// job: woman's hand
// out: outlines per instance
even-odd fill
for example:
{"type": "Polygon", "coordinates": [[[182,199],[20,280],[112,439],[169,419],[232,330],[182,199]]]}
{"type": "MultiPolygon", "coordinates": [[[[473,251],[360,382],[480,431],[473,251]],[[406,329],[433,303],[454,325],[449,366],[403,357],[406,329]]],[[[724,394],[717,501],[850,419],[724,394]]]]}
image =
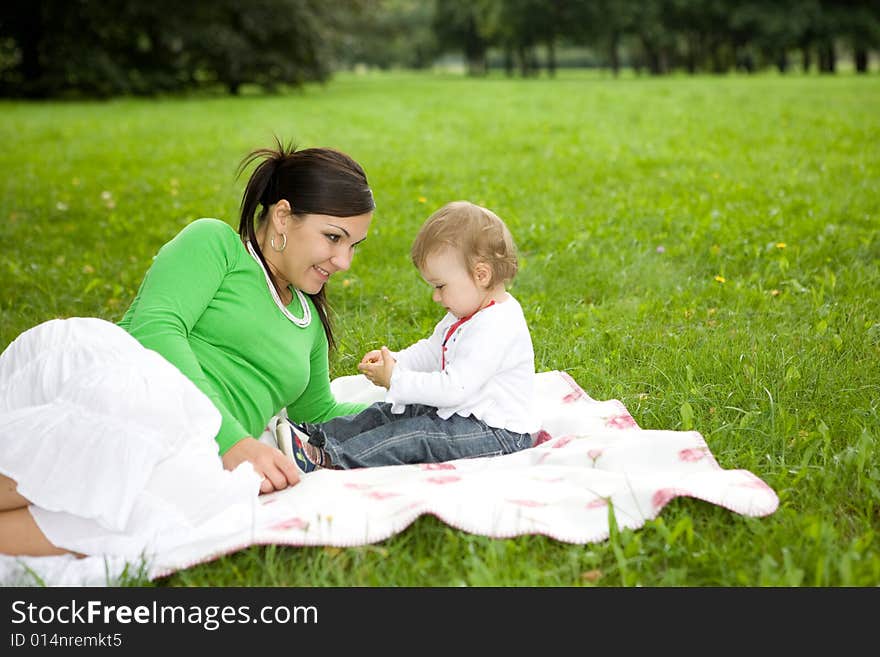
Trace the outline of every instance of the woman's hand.
{"type": "Polygon", "coordinates": [[[371,383],[388,389],[390,386],[390,381],[396,362],[387,346],[383,346],[380,350],[375,350],[367,354],[358,366],[358,370],[362,372],[371,383]],[[372,354],[378,354],[378,358],[370,361],[366,361],[367,357],[372,354]]]}
{"type": "Polygon", "coordinates": [[[300,479],[299,471],[291,460],[285,456],[280,450],[250,437],[245,437],[233,445],[222,457],[223,467],[228,470],[232,470],[245,461],[249,461],[258,475],[262,478],[260,489],[261,494],[281,490],[298,483],[300,479]]]}

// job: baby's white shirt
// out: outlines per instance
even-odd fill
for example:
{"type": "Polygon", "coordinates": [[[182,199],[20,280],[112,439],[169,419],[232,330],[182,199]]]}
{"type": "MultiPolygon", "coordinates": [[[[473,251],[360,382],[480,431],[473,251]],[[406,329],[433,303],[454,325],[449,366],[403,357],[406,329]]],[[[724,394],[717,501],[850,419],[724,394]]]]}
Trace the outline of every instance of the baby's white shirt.
{"type": "Polygon", "coordinates": [[[473,415],[490,426],[520,433],[535,433],[541,426],[533,405],[535,369],[533,344],[521,306],[513,296],[508,294],[505,300],[482,309],[458,327],[446,343],[445,369],[441,370],[443,340],[449,328],[459,320],[449,312],[437,325],[431,336],[393,354],[397,362],[384,400],[392,404],[392,413],[402,413],[406,404],[416,403],[436,407],[439,417],[446,419],[456,413],[463,416],[473,415]]]}

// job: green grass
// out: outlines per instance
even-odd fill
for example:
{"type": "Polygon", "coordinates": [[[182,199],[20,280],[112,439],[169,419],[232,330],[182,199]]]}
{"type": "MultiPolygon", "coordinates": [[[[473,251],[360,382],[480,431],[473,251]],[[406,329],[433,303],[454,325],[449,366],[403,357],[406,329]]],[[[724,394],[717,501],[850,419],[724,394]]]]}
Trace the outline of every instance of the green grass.
{"type": "Polygon", "coordinates": [[[409,242],[426,215],[448,200],[467,199],[489,206],[508,222],[522,252],[522,269],[513,289],[525,308],[533,332],[538,370],[566,369],[594,399],[621,399],[643,428],[700,430],[722,467],[750,469],[779,493],[780,508],[768,518],[748,518],[696,499],[676,499],[642,529],[615,531],[607,542],[574,546],[536,535],[498,541],[460,532],[429,516],[382,543],[352,549],[253,547],[150,583],[134,575],[130,583],[175,586],[573,585],[578,586],[874,586],[880,582],[880,148],[880,79],[877,75],[626,78],[619,80],[566,71],[555,80],[466,79],[450,75],[340,75],[331,83],[286,96],[115,101],[102,103],[0,103],[0,346],[40,321],[71,314],[120,319],[155,251],[181,227],[199,216],[219,216],[234,225],[243,182],[232,177],[244,152],[279,135],[305,146],[330,145],[352,153],[366,168],[378,205],[371,233],[345,279],[330,283],[341,349],[332,358],[332,376],[351,374],[362,352],[383,343],[398,347],[425,335],[439,315],[408,259],[409,242]]]}

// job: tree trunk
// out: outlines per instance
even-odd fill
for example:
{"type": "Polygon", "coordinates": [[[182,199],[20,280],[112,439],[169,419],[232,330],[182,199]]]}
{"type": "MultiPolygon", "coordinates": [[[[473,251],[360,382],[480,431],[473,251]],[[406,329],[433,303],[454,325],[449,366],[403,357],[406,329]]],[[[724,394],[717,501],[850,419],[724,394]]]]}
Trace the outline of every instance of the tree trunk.
{"type": "Polygon", "coordinates": [[[809,43],[806,43],[801,46],[802,56],[802,69],[804,73],[808,73],[810,71],[812,64],[812,57],[811,48],[809,43]]]}
{"type": "Polygon", "coordinates": [[[836,55],[833,42],[829,40],[822,43],[819,48],[819,70],[823,73],[835,73],[836,69],[836,55]]]}
{"type": "Polygon", "coordinates": [[[755,67],[754,59],[750,50],[740,47],[736,49],[739,51],[737,56],[738,64],[738,68],[740,67],[748,74],[754,73],[755,67]]]}
{"type": "Polygon", "coordinates": [[[689,75],[693,75],[696,73],[697,63],[697,55],[698,47],[696,38],[692,36],[688,36],[687,40],[686,61],[686,69],[689,75]]]}
{"type": "Polygon", "coordinates": [[[472,18],[469,22],[467,36],[465,42],[465,57],[467,61],[469,75],[475,76],[485,74],[487,70],[486,53],[486,48],[485,43],[479,34],[472,18]]]}
{"type": "Polygon", "coordinates": [[[524,78],[528,76],[528,69],[529,65],[528,58],[528,54],[523,46],[518,46],[516,50],[520,71],[520,75],[524,78]]]}
{"type": "Polygon", "coordinates": [[[609,59],[614,77],[618,77],[620,69],[619,47],[620,35],[616,30],[611,33],[609,47],[609,59]]]}
{"type": "Polygon", "coordinates": [[[43,78],[44,70],[40,57],[41,46],[44,38],[45,30],[40,3],[27,3],[26,8],[20,15],[18,19],[20,22],[19,45],[21,53],[21,61],[20,68],[23,78],[23,88],[26,96],[36,98],[45,96],[47,92],[43,78]]]}
{"type": "Polygon", "coordinates": [[[536,52],[534,48],[530,48],[528,52],[529,62],[529,72],[532,77],[537,77],[539,73],[540,65],[536,52]]]}
{"type": "Polygon", "coordinates": [[[547,69],[550,77],[555,77],[557,65],[556,62],[555,41],[552,37],[547,44],[547,69]]]}
{"type": "Polygon", "coordinates": [[[862,47],[856,47],[854,53],[856,71],[859,73],[868,73],[868,50],[862,47]]]}
{"type": "Polygon", "coordinates": [[[663,73],[662,53],[653,44],[650,40],[642,36],[641,39],[644,52],[646,57],[649,70],[652,75],[659,75],[663,73]]]}
{"type": "Polygon", "coordinates": [[[487,69],[486,54],[484,49],[469,48],[466,54],[466,58],[468,70],[468,74],[472,76],[478,76],[485,75],[487,69]]]}
{"type": "Polygon", "coordinates": [[[780,73],[785,74],[789,69],[789,62],[788,55],[787,51],[783,49],[779,51],[776,61],[776,65],[780,73]]]}
{"type": "Polygon", "coordinates": [[[724,58],[721,51],[721,46],[717,43],[710,44],[710,53],[711,69],[713,73],[718,74],[725,72],[724,58]]]}
{"type": "Polygon", "coordinates": [[[512,77],[514,73],[514,55],[512,49],[507,45],[504,49],[504,66],[507,77],[512,77]]]}

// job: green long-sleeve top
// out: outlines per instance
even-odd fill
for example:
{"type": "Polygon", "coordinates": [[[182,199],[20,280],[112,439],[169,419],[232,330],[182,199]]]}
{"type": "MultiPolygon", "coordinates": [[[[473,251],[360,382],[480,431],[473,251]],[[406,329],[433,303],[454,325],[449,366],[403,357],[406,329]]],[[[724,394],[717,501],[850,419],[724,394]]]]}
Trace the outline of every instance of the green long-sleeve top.
{"type": "MultiPolygon", "coordinates": [[[[294,421],[320,422],[336,416],[360,412],[366,404],[337,402],[330,391],[327,339],[315,308],[311,306],[312,321],[305,329],[287,319],[273,300],[260,264],[248,253],[238,234],[227,224],[217,219],[203,218],[190,223],[158,251],[129,309],[118,323],[145,347],[156,351],[173,364],[210,398],[223,418],[216,438],[221,455],[245,436],[260,437],[272,415],[284,408],[294,421]]],[[[296,294],[287,309],[298,318],[304,315],[296,294]]]]}

